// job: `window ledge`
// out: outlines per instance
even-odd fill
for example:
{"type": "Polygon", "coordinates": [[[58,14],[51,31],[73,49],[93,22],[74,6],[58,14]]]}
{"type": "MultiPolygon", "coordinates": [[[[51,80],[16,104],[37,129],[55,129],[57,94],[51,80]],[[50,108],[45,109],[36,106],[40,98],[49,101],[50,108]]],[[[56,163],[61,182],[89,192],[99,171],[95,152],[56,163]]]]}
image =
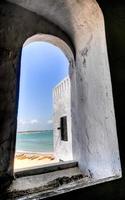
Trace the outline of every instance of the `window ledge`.
{"type": "Polygon", "coordinates": [[[9,189],[8,194],[9,199],[25,200],[29,199],[33,200],[35,199],[37,200],[58,195],[75,190],[86,187],[109,181],[120,178],[115,176],[99,180],[96,180],[90,177],[85,177],[81,172],[78,166],[78,162],[70,161],[72,162],[67,162],[55,164],[44,167],[27,170],[26,169],[21,171],[16,172],[16,176],[18,176],[18,178],[13,181],[13,183],[9,189]],[[32,174],[31,172],[26,177],[26,172],[31,171],[34,170],[32,174]],[[53,171],[49,168],[53,167],[53,171]],[[34,175],[35,172],[38,173],[34,175]],[[41,172],[43,174],[39,174],[41,172]]]}
{"type": "Polygon", "coordinates": [[[75,167],[78,167],[78,162],[74,161],[63,161],[65,162],[61,162],[50,164],[44,165],[31,167],[19,169],[17,170],[15,170],[15,176],[16,178],[28,176],[41,174],[57,171],[67,169],[75,167]]]}
{"type": "MultiPolygon", "coordinates": [[[[41,192],[47,197],[49,193],[53,191],[55,193],[54,191],[58,188],[58,189],[62,187],[66,187],[72,183],[84,178],[83,175],[77,165],[79,163],[71,161],[73,162],[66,162],[58,164],[51,166],[52,167],[54,171],[48,172],[50,170],[49,169],[47,165],[48,171],[47,170],[47,169],[43,171],[44,173],[35,175],[23,176],[21,175],[26,175],[26,171],[28,172],[28,170],[27,170],[20,171],[20,174],[18,174],[21,177],[16,178],[9,189],[9,193],[8,194],[10,199],[20,199],[22,196],[24,200],[25,198],[25,196],[30,195],[36,195],[41,192]],[[48,173],[45,173],[46,170],[47,172],[48,173]]],[[[40,168],[36,168],[35,170],[37,171],[34,171],[40,173],[40,168]]],[[[46,168],[41,166],[41,170],[44,169],[46,168]]],[[[17,171],[16,174],[17,175],[17,171]]]]}

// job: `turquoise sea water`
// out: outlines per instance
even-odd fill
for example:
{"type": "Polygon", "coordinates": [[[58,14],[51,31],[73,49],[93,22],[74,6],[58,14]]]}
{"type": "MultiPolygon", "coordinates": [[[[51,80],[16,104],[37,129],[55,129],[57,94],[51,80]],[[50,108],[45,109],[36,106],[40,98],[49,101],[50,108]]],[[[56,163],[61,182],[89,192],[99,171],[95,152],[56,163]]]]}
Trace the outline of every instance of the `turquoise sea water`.
{"type": "Polygon", "coordinates": [[[48,131],[44,130],[46,131],[31,132],[27,132],[17,133],[16,146],[16,152],[53,152],[53,131],[51,130],[46,130],[48,131]]]}

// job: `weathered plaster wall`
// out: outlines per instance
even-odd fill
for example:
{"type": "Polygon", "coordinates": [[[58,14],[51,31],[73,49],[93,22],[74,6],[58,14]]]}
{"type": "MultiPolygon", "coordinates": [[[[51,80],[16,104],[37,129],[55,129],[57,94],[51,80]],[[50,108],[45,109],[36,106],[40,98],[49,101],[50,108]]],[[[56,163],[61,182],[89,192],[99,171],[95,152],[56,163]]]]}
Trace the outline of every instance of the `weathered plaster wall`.
{"type": "Polygon", "coordinates": [[[125,199],[125,143],[124,137],[125,127],[125,94],[124,96],[125,88],[125,1],[121,0],[116,1],[112,0],[98,0],[98,3],[99,2],[105,18],[106,31],[107,39],[107,44],[109,57],[111,74],[112,80],[113,91],[115,107],[115,111],[117,126],[117,130],[119,142],[120,151],[120,155],[122,166],[122,172],[123,176],[122,179],[116,180],[111,182],[105,183],[91,187],[86,188],[78,190],[52,198],[52,200],[61,200],[66,199],[70,200],[75,199],[84,200],[82,199],[90,200],[88,199],[105,200],[121,200],[125,199]]]}
{"type": "Polygon", "coordinates": [[[10,3],[5,3],[4,1],[0,3],[0,188],[4,186],[4,181],[6,181],[9,177],[13,176],[13,162],[15,146],[16,130],[17,111],[16,98],[16,81],[17,67],[20,68],[17,64],[18,57],[20,49],[27,38],[37,33],[41,33],[50,34],[57,36],[61,38],[69,44],[69,46],[72,46],[70,41],[64,32],[60,30],[57,26],[49,22],[43,18],[22,8],[15,5],[11,5],[10,3]]]}
{"type": "Polygon", "coordinates": [[[67,77],[63,80],[54,88],[53,93],[53,121],[54,141],[54,151],[56,158],[65,161],[71,160],[73,159],[72,150],[72,141],[71,122],[71,92],[70,83],[70,79],[71,78],[67,77]],[[67,116],[67,129],[68,141],[62,141],[61,138],[61,133],[59,129],[58,131],[58,127],[60,127],[60,118],[64,116],[67,116]]]}

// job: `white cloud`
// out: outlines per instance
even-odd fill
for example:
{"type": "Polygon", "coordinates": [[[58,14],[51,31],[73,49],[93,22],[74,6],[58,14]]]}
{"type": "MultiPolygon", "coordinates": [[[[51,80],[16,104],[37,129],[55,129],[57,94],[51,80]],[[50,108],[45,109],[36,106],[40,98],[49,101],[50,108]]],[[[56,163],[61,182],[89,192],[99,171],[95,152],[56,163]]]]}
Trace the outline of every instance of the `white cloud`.
{"type": "Polygon", "coordinates": [[[53,120],[49,119],[51,120],[47,120],[49,121],[46,123],[51,124],[53,123],[53,120]]]}
{"type": "Polygon", "coordinates": [[[21,125],[27,124],[29,122],[26,120],[22,120],[22,119],[17,122],[21,125]]]}
{"type": "Polygon", "coordinates": [[[27,120],[21,120],[23,119],[19,120],[18,122],[20,125],[33,124],[37,124],[38,122],[38,120],[37,119],[27,120]]]}
{"type": "Polygon", "coordinates": [[[33,119],[29,122],[32,124],[34,124],[38,123],[38,120],[37,119],[33,119]]]}

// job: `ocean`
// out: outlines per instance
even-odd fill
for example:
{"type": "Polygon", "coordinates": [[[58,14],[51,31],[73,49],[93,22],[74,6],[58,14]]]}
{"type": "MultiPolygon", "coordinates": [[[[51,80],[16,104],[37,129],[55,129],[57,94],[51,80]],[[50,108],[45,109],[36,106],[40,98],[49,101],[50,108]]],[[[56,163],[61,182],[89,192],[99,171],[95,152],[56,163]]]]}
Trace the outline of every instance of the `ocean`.
{"type": "Polygon", "coordinates": [[[33,132],[35,131],[28,132],[30,131],[26,132],[25,130],[25,132],[17,133],[16,144],[16,152],[41,152],[39,153],[44,152],[53,152],[53,130],[43,130],[45,131],[41,131],[33,132]]]}

